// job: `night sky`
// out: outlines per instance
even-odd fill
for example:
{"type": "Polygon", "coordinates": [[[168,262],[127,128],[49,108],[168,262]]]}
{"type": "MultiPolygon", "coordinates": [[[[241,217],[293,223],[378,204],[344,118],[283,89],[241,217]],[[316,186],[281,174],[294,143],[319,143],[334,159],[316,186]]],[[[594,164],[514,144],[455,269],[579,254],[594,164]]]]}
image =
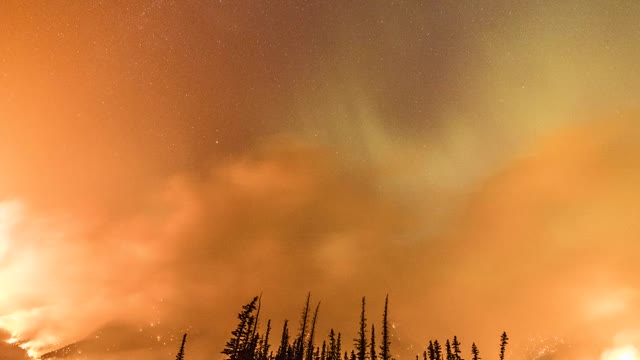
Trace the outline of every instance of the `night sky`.
{"type": "Polygon", "coordinates": [[[333,326],[349,340],[355,336],[361,296],[367,296],[369,321],[379,322],[385,295],[389,293],[394,331],[393,349],[397,359],[411,359],[423,350],[429,338],[461,337],[466,352],[474,340],[486,358],[497,356],[499,334],[506,329],[511,337],[510,359],[570,359],[635,360],[616,355],[620,349],[640,349],[640,242],[640,189],[640,111],[640,1],[337,1],[239,0],[23,1],[5,0],[0,3],[0,341],[0,359],[21,359],[72,346],[54,355],[69,359],[174,358],[182,333],[189,332],[187,359],[219,359],[242,304],[263,293],[265,315],[273,319],[275,334],[279,334],[285,317],[295,323],[308,291],[321,303],[319,333],[323,338],[333,326]]]}

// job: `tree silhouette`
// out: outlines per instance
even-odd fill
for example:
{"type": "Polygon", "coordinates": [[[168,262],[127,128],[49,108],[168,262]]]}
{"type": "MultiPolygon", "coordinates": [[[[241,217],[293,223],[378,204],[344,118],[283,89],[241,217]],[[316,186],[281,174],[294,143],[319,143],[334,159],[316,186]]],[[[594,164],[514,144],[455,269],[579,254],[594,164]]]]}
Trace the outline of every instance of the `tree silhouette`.
{"type": "Polygon", "coordinates": [[[366,301],[364,296],[362,299],[361,309],[360,322],[358,334],[358,338],[354,339],[355,344],[355,348],[357,352],[357,360],[367,360],[367,345],[366,324],[365,311],[366,301]]]}
{"type": "Polygon", "coordinates": [[[384,307],[382,327],[382,336],[380,350],[380,360],[391,360],[390,345],[390,340],[388,318],[388,294],[385,299],[385,303],[384,307]]]}
{"type": "Polygon", "coordinates": [[[181,345],[179,351],[176,356],[176,360],[184,360],[184,352],[187,334],[185,333],[183,336],[181,343],[181,345]]]}
{"type": "Polygon", "coordinates": [[[456,360],[462,360],[461,355],[460,357],[461,352],[460,347],[461,343],[458,341],[457,336],[454,336],[452,344],[453,352],[453,359],[456,360]]]}
{"type": "Polygon", "coordinates": [[[442,358],[441,346],[437,339],[434,342],[434,352],[435,356],[434,359],[437,360],[441,360],[442,358]]]}
{"type": "Polygon", "coordinates": [[[255,338],[257,333],[259,319],[261,308],[262,293],[258,298],[256,313],[255,317],[255,321],[253,322],[252,337],[255,338]]]}
{"type": "Polygon", "coordinates": [[[370,350],[370,360],[377,360],[376,350],[375,339],[375,328],[373,323],[371,326],[371,331],[370,350]]]}
{"type": "Polygon", "coordinates": [[[341,360],[340,357],[340,351],[338,348],[335,333],[333,327],[330,331],[329,336],[329,347],[327,355],[326,360],[341,360]]]}
{"type": "Polygon", "coordinates": [[[269,319],[267,323],[267,327],[265,335],[261,342],[260,360],[268,360],[270,344],[269,343],[269,338],[271,330],[271,320],[269,319]]]}
{"type": "Polygon", "coordinates": [[[428,359],[431,360],[436,360],[436,357],[434,348],[433,341],[430,340],[429,342],[428,349],[428,359]]]}
{"type": "Polygon", "coordinates": [[[244,358],[247,354],[246,351],[250,346],[252,341],[251,336],[253,329],[253,325],[255,321],[255,317],[253,313],[256,309],[256,305],[258,301],[258,297],[256,295],[251,302],[243,306],[243,310],[237,315],[240,322],[234,331],[232,331],[232,338],[227,343],[222,353],[226,355],[228,360],[235,360],[244,358]]]}
{"type": "Polygon", "coordinates": [[[295,342],[295,353],[293,357],[296,360],[303,360],[305,344],[304,343],[306,338],[306,334],[308,323],[309,312],[310,300],[310,293],[308,293],[306,301],[305,306],[302,313],[300,323],[300,333],[298,337],[295,342]]]}
{"type": "Polygon", "coordinates": [[[472,345],[471,351],[473,356],[472,360],[480,360],[481,358],[479,356],[479,351],[475,343],[475,341],[472,345]]]}
{"type": "Polygon", "coordinates": [[[283,328],[280,345],[277,352],[275,360],[288,360],[289,341],[288,324],[288,320],[285,320],[284,323],[283,328]]]}
{"type": "Polygon", "coordinates": [[[506,332],[503,332],[501,336],[500,345],[500,360],[504,360],[504,357],[507,343],[508,344],[509,339],[506,332]]]}
{"type": "Polygon", "coordinates": [[[318,314],[320,303],[318,303],[314,312],[314,316],[313,317],[309,336],[307,348],[307,360],[313,360],[314,342],[313,344],[314,340],[315,328],[318,314]]]}
{"type": "Polygon", "coordinates": [[[446,349],[446,359],[449,360],[453,360],[455,359],[452,352],[451,345],[449,339],[448,340],[447,338],[445,347],[446,349]]]}
{"type": "MultiPolygon", "coordinates": [[[[317,340],[322,342],[321,346],[316,346],[316,331],[320,303],[318,303],[312,317],[310,311],[310,293],[308,293],[300,320],[300,332],[292,342],[289,332],[289,323],[286,319],[283,324],[281,338],[275,355],[271,348],[270,340],[271,334],[271,320],[267,320],[265,333],[259,332],[259,324],[261,305],[261,297],[255,297],[247,304],[242,306],[242,310],[237,316],[239,322],[221,353],[226,355],[225,360],[392,360],[390,349],[390,338],[388,312],[388,295],[386,296],[383,314],[381,338],[378,345],[380,352],[376,354],[376,335],[375,324],[371,324],[371,332],[367,334],[366,313],[366,298],[362,296],[359,326],[357,336],[354,340],[354,347],[350,349],[342,349],[341,342],[341,333],[331,329],[329,333],[328,339],[317,340]]],[[[447,339],[444,350],[437,340],[429,341],[426,351],[416,355],[416,360],[463,360],[460,340],[454,335],[452,340],[447,339]],[[446,355],[446,359],[443,355],[443,349],[446,355]]],[[[500,360],[505,360],[506,347],[509,339],[506,332],[502,332],[500,339],[500,360]]],[[[187,334],[184,334],[176,360],[184,360],[184,352],[187,334]]],[[[481,360],[476,344],[472,343],[471,348],[472,360],[481,360]]]]}

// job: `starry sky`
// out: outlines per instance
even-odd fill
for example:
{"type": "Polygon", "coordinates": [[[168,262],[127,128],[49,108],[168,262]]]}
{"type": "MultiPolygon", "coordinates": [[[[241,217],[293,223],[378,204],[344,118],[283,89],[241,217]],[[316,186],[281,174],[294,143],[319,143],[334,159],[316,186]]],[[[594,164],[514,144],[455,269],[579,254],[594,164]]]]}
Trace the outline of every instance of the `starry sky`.
{"type": "MultiPolygon", "coordinates": [[[[196,358],[218,356],[241,304],[263,292],[266,313],[277,323],[297,315],[308,290],[323,303],[320,331],[336,327],[348,337],[355,334],[360,296],[368,296],[372,320],[379,315],[385,294],[390,293],[398,356],[406,359],[425,348],[424,339],[457,335],[493,356],[501,330],[512,332],[514,357],[534,360],[536,351],[555,359],[600,359],[605,349],[626,344],[640,348],[639,291],[636,238],[640,233],[633,214],[639,212],[640,144],[637,104],[640,86],[640,3],[633,1],[320,1],[166,0],[29,2],[6,0],[0,6],[0,328],[38,355],[74,344],[65,356],[92,359],[173,357],[182,331],[190,331],[189,352],[196,358]]],[[[0,358],[21,359],[25,351],[9,344],[0,346],[0,358]]]]}

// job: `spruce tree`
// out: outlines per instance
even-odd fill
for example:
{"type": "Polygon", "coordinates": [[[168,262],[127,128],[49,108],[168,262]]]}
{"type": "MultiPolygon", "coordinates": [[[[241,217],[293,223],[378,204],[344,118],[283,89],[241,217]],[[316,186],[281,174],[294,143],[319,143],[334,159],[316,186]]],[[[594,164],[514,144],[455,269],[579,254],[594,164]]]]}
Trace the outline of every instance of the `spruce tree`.
{"type": "Polygon", "coordinates": [[[481,358],[479,356],[479,351],[475,343],[472,343],[472,346],[471,351],[473,356],[472,360],[480,360],[481,358]]]}
{"type": "Polygon", "coordinates": [[[354,341],[355,349],[357,352],[357,360],[367,360],[367,346],[368,344],[366,332],[366,324],[365,311],[366,301],[364,296],[362,299],[360,320],[358,336],[354,341]]]}
{"type": "Polygon", "coordinates": [[[257,333],[259,318],[261,309],[261,305],[262,293],[258,298],[258,300],[255,318],[254,324],[252,332],[252,337],[255,338],[257,333]]]}
{"type": "Polygon", "coordinates": [[[390,339],[388,317],[388,294],[385,299],[385,303],[383,315],[382,330],[382,336],[380,350],[380,360],[391,360],[390,345],[390,339]]]}
{"type": "Polygon", "coordinates": [[[428,359],[431,360],[436,360],[435,352],[433,342],[432,340],[429,341],[428,350],[428,359]]]}
{"type": "Polygon", "coordinates": [[[248,319],[248,328],[253,330],[250,330],[247,335],[246,346],[238,352],[238,360],[255,360],[256,356],[256,350],[258,345],[259,335],[256,329],[256,325],[258,320],[257,315],[248,319]]]}
{"type": "Polygon", "coordinates": [[[284,322],[280,345],[277,352],[275,360],[288,360],[289,341],[288,324],[288,320],[285,320],[284,322]]]}
{"type": "Polygon", "coordinates": [[[445,347],[446,349],[446,359],[449,360],[454,360],[454,359],[450,343],[449,338],[448,340],[447,338],[445,347]]]}
{"type": "Polygon", "coordinates": [[[337,348],[336,338],[335,337],[335,333],[333,329],[331,329],[329,335],[329,347],[328,351],[327,358],[326,360],[340,360],[339,356],[340,352],[337,348]]]}
{"type": "Polygon", "coordinates": [[[315,328],[319,309],[320,303],[318,303],[316,307],[312,321],[309,337],[307,347],[307,360],[314,360],[313,358],[314,344],[314,340],[315,328]]]}
{"type": "Polygon", "coordinates": [[[301,315],[300,326],[300,333],[298,337],[294,343],[295,352],[294,357],[295,360],[302,360],[305,354],[304,350],[305,346],[305,340],[307,335],[306,330],[307,332],[309,314],[310,298],[310,293],[308,293],[306,301],[305,306],[301,315]]]}
{"type": "Polygon", "coordinates": [[[461,343],[458,341],[457,336],[454,335],[452,346],[453,350],[453,359],[456,360],[462,360],[461,355],[460,357],[461,352],[460,347],[461,343]]]}
{"type": "Polygon", "coordinates": [[[371,326],[371,331],[370,350],[370,360],[377,360],[375,340],[375,328],[373,323],[371,326]]]}
{"type": "Polygon", "coordinates": [[[267,360],[269,352],[270,345],[269,344],[269,338],[271,330],[271,320],[269,319],[267,323],[267,327],[266,331],[261,347],[261,360],[267,360]]]}
{"type": "Polygon", "coordinates": [[[221,353],[227,355],[227,360],[237,360],[243,358],[246,351],[251,345],[252,338],[251,337],[255,320],[253,313],[256,309],[256,305],[258,301],[258,297],[256,295],[251,302],[243,306],[243,310],[237,315],[240,322],[234,331],[232,331],[232,338],[228,341],[221,353]]]}
{"type": "Polygon", "coordinates": [[[500,345],[500,360],[504,360],[504,357],[507,343],[508,344],[509,339],[506,332],[503,332],[501,336],[500,345]]]}
{"type": "Polygon", "coordinates": [[[260,349],[261,343],[261,339],[258,333],[259,316],[260,316],[262,294],[258,298],[255,317],[254,316],[248,320],[248,327],[249,329],[246,342],[247,344],[238,354],[238,360],[259,360],[261,353],[260,349]]]}
{"type": "Polygon", "coordinates": [[[184,354],[186,339],[187,335],[186,332],[183,336],[179,350],[178,354],[176,356],[176,360],[184,360],[184,354]]]}
{"type": "Polygon", "coordinates": [[[442,360],[442,357],[441,346],[437,339],[434,342],[434,352],[435,356],[434,359],[438,360],[442,360]]]}

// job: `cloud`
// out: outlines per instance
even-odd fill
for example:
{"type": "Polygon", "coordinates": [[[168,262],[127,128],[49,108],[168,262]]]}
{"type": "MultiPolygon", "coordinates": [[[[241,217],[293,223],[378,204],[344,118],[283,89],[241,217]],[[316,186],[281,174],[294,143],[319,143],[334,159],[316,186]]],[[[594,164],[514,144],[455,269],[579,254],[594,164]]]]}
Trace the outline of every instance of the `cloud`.
{"type": "Polygon", "coordinates": [[[380,286],[389,285],[395,275],[387,274],[379,264],[392,265],[402,261],[393,245],[393,232],[404,220],[403,211],[386,202],[378,192],[374,182],[365,174],[345,167],[320,148],[283,137],[273,139],[241,157],[216,164],[205,174],[178,173],[164,180],[160,190],[139,194],[137,210],[124,216],[101,218],[92,214],[72,213],[60,218],[39,219],[27,209],[10,221],[15,225],[6,240],[10,246],[0,274],[7,296],[0,304],[3,310],[0,326],[11,331],[29,348],[41,354],[84,339],[89,333],[119,343],[123,337],[103,329],[115,326],[140,338],[140,346],[146,346],[150,332],[167,340],[188,328],[222,342],[226,326],[212,326],[211,321],[229,325],[234,310],[250,296],[262,291],[276,305],[276,312],[297,308],[307,290],[330,297],[337,292],[355,299],[369,287],[367,278],[375,276],[380,286]]]}
{"type": "Polygon", "coordinates": [[[410,353],[424,345],[424,339],[456,335],[476,341],[487,355],[498,350],[491,347],[503,329],[510,331],[514,354],[530,354],[547,348],[545,355],[560,358],[575,356],[578,349],[590,356],[609,346],[610,339],[622,330],[634,331],[639,288],[632,239],[640,232],[632,217],[638,204],[634,178],[640,176],[634,154],[640,154],[637,131],[632,116],[571,126],[544,139],[487,180],[471,187],[452,223],[420,241],[405,241],[431,220],[421,212],[424,204],[412,204],[389,189],[376,167],[344,161],[328,148],[291,136],[274,137],[236,157],[214,163],[204,172],[176,172],[126,201],[136,204],[123,212],[91,212],[89,206],[46,217],[27,203],[5,202],[2,210],[5,255],[0,273],[4,294],[0,324],[38,352],[46,352],[70,345],[61,354],[109,358],[130,354],[142,357],[173,353],[181,332],[189,331],[193,354],[217,353],[232,327],[238,307],[260,291],[264,294],[264,314],[277,322],[295,315],[307,291],[323,303],[319,333],[335,327],[346,335],[355,331],[359,296],[368,295],[370,320],[377,321],[383,296],[390,291],[398,354],[410,353]],[[558,339],[530,349],[537,338],[558,339]]]}
{"type": "Polygon", "coordinates": [[[467,207],[444,246],[451,259],[445,264],[442,299],[457,298],[456,306],[466,310],[454,317],[462,322],[480,324],[474,330],[484,333],[499,323],[511,332],[513,339],[560,336],[574,347],[573,357],[578,350],[596,355],[619,330],[634,326],[640,314],[636,311],[640,286],[634,274],[640,271],[633,255],[639,251],[635,238],[640,235],[640,229],[631,214],[637,213],[640,195],[634,183],[640,178],[639,143],[640,136],[634,115],[609,117],[603,120],[567,127],[544,139],[475,190],[469,198],[467,207]]]}

